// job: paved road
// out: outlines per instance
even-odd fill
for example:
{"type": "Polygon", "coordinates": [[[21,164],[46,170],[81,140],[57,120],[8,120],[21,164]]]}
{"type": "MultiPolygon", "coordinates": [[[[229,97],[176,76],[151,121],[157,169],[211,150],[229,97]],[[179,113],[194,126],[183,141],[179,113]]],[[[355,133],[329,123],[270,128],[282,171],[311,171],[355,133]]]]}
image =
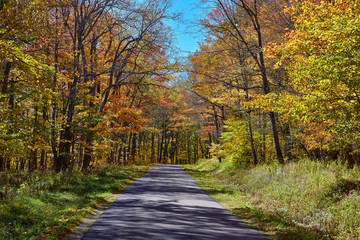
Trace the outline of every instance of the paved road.
{"type": "Polygon", "coordinates": [[[127,188],[103,214],[99,218],[84,236],[83,240],[91,240],[120,239],[124,240],[147,239],[159,239],[163,240],[180,239],[188,240],[197,239],[203,239],[210,240],[215,239],[226,240],[239,239],[243,240],[252,239],[268,239],[247,225],[216,202],[199,187],[192,177],[178,166],[168,165],[156,166],[149,172],[127,188]]]}

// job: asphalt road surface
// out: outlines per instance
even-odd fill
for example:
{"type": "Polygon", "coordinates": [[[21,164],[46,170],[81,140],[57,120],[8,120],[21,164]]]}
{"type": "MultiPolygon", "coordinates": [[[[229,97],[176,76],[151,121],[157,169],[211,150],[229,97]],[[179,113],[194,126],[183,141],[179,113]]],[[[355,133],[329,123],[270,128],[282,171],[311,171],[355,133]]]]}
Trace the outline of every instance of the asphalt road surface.
{"type": "Polygon", "coordinates": [[[128,187],[102,215],[97,220],[94,224],[88,231],[83,238],[85,240],[121,239],[125,240],[148,239],[159,239],[163,240],[180,239],[188,240],[197,239],[204,239],[208,240],[217,239],[226,240],[239,239],[243,240],[252,239],[268,239],[249,226],[225,209],[202,190],[189,174],[182,170],[180,166],[166,165],[155,166],[152,170],[128,187]]]}

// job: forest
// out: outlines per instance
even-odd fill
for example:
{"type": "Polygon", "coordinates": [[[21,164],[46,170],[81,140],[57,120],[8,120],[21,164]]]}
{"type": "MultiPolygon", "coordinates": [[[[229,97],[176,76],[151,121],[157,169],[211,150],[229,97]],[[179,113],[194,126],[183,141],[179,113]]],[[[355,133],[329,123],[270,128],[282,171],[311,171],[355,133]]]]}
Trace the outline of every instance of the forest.
{"type": "MultiPolygon", "coordinates": [[[[110,166],[125,170],[132,166],[163,164],[192,164],[210,159],[219,163],[230,163],[240,169],[251,169],[257,166],[277,167],[300,162],[340,166],[341,171],[358,171],[360,162],[360,0],[201,0],[213,7],[196,23],[206,35],[205,41],[199,43],[199,49],[184,60],[177,53],[171,28],[166,21],[181,19],[181,13],[171,12],[172,0],[135,1],[129,0],[0,0],[0,176],[1,182],[0,201],[11,201],[31,176],[45,176],[53,174],[69,174],[70,178],[93,171],[102,172],[110,166]]],[[[345,187],[359,196],[359,179],[345,187]]],[[[351,230],[360,234],[357,221],[351,230]]],[[[0,215],[6,211],[0,208],[0,215]]]]}
{"type": "Polygon", "coordinates": [[[98,0],[91,1],[2,1],[1,13],[1,129],[0,170],[21,170],[53,169],[57,172],[68,169],[84,169],[104,163],[120,164],[145,163],[191,163],[210,154],[247,164],[270,163],[276,160],[279,164],[305,156],[311,159],[333,161],[340,159],[350,167],[359,162],[358,124],[359,96],[358,78],[359,58],[358,5],[353,1],[337,1],[333,4],[325,1],[261,1],[257,2],[219,1],[216,6],[201,23],[207,34],[206,42],[200,43],[200,49],[191,55],[186,65],[171,54],[171,37],[164,20],[177,17],[168,13],[170,1],[156,1],[142,3],[98,0]],[[188,71],[188,81],[177,80],[175,72],[188,71]]]}

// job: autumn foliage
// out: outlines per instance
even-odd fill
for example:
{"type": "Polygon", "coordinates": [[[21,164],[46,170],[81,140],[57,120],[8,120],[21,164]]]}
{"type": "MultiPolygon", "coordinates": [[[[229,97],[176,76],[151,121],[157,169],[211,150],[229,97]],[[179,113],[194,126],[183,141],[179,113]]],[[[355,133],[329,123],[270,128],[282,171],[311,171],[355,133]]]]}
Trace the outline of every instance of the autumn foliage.
{"type": "Polygon", "coordinates": [[[180,68],[175,59],[170,61],[169,52],[171,44],[168,26],[164,24],[164,20],[173,16],[169,11],[172,2],[165,0],[144,2],[107,0],[61,1],[55,0],[41,1],[0,1],[0,64],[1,70],[0,81],[1,85],[0,106],[0,170],[20,170],[53,169],[59,172],[68,169],[85,169],[104,163],[119,164],[184,162],[195,161],[200,153],[201,138],[186,127],[193,124],[186,115],[182,115],[179,100],[184,93],[169,83],[173,80],[172,74],[180,68]]]}
{"type": "Polygon", "coordinates": [[[205,101],[208,106],[223,112],[219,137],[220,146],[213,146],[213,153],[220,158],[226,157],[236,162],[247,162],[255,165],[259,162],[272,162],[275,156],[280,164],[283,156],[286,161],[298,159],[305,156],[311,159],[334,161],[340,159],[351,168],[360,160],[358,139],[359,127],[359,35],[359,1],[317,1],[313,0],[271,1],[216,0],[214,9],[201,22],[208,35],[207,40],[200,45],[200,50],[193,54],[190,59],[192,66],[190,76],[191,88],[205,101]]]}
{"type": "Polygon", "coordinates": [[[189,56],[187,67],[182,64],[171,53],[171,31],[164,21],[172,16],[169,11],[171,0],[147,1],[87,0],[79,1],[60,1],[56,0],[38,1],[21,1],[0,1],[0,91],[0,170],[18,170],[53,169],[59,172],[68,169],[85,169],[105,163],[117,164],[150,163],[185,163],[212,156],[244,164],[275,163],[280,164],[306,156],[311,159],[332,160],[339,159],[347,163],[350,168],[359,161],[359,58],[359,1],[273,0],[227,0],[205,1],[213,3],[213,9],[199,21],[206,34],[206,40],[199,44],[199,50],[189,56]],[[187,77],[178,73],[184,70],[188,72],[187,77]]]}

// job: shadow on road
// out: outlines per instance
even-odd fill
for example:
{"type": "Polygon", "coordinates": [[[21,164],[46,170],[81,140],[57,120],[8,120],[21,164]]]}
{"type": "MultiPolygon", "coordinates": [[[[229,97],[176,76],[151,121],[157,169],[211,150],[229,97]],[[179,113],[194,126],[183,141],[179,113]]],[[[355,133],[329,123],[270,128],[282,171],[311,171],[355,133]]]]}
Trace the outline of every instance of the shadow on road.
{"type": "Polygon", "coordinates": [[[268,239],[253,229],[229,212],[207,195],[185,171],[181,170],[179,166],[155,166],[153,170],[146,174],[127,189],[119,197],[96,222],[86,234],[83,239],[220,239],[224,240],[239,239],[268,239]]]}

